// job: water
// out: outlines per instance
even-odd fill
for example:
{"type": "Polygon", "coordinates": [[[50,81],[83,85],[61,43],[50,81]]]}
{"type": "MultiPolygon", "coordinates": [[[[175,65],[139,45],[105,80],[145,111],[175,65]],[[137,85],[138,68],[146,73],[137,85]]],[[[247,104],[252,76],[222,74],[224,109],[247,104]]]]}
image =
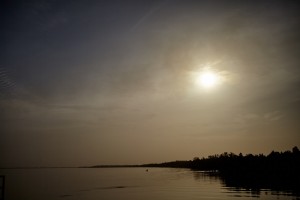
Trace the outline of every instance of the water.
{"type": "Polygon", "coordinates": [[[125,200],[170,200],[168,199],[176,200],[227,199],[225,200],[234,199],[281,199],[285,200],[296,199],[300,199],[287,192],[277,192],[266,189],[262,189],[254,191],[241,188],[236,188],[226,187],[222,181],[216,176],[210,176],[202,172],[197,172],[186,169],[154,168],[149,168],[148,172],[143,168],[54,168],[52,169],[5,169],[0,170],[0,175],[6,175],[6,181],[5,200],[103,200],[116,200],[120,199],[125,200]]]}

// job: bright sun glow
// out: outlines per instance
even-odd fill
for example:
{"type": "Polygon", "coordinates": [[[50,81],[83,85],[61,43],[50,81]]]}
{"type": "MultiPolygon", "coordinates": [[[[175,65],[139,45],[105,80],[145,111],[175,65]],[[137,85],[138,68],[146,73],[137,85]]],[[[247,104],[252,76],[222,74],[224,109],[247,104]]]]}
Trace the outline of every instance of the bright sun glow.
{"type": "Polygon", "coordinates": [[[218,82],[218,75],[213,72],[209,71],[205,72],[204,72],[200,74],[197,78],[197,84],[205,88],[211,88],[215,86],[218,82]]]}

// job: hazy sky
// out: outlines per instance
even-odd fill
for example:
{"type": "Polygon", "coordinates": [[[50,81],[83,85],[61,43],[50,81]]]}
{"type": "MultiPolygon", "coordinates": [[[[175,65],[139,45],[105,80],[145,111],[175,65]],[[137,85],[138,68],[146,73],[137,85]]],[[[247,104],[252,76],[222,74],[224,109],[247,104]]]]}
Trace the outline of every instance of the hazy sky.
{"type": "Polygon", "coordinates": [[[273,150],[284,151],[300,145],[300,24],[299,16],[300,2],[296,1],[191,1],[186,0],[146,1],[85,1],[38,0],[34,1],[1,1],[0,12],[1,27],[0,40],[0,167],[15,166],[73,166],[103,164],[137,164],[178,160],[189,160],[196,156],[201,157],[224,152],[245,153],[268,153],[273,150]],[[219,78],[218,84],[211,88],[205,88],[194,83],[204,69],[212,70],[219,78]]]}

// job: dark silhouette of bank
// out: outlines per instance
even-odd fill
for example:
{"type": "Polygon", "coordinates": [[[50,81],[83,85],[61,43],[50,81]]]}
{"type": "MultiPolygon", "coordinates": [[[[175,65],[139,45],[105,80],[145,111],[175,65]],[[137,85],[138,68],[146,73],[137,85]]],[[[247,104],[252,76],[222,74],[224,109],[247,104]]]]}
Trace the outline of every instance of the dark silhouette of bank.
{"type": "Polygon", "coordinates": [[[208,158],[195,158],[189,161],[178,161],[155,164],[147,164],[141,166],[148,167],[163,167],[186,168],[190,168],[194,170],[208,171],[213,176],[219,176],[227,187],[242,188],[250,189],[253,191],[260,191],[260,189],[271,189],[275,191],[288,191],[297,196],[300,196],[300,152],[298,147],[294,147],[292,151],[278,152],[273,151],[268,155],[266,156],[262,154],[256,155],[249,154],[245,155],[241,154],[237,155],[233,153],[228,153],[226,152],[219,155],[208,156],[208,158]]]}

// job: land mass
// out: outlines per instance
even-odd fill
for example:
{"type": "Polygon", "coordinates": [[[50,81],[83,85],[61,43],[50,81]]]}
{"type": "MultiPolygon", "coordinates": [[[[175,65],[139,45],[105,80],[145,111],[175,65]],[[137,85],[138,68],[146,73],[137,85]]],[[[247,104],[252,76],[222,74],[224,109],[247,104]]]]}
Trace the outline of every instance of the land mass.
{"type": "Polygon", "coordinates": [[[269,188],[277,190],[291,190],[296,196],[300,195],[300,152],[297,146],[290,151],[280,152],[272,151],[269,155],[257,154],[259,155],[247,154],[248,155],[229,153],[225,152],[219,155],[218,154],[210,156],[206,158],[200,158],[196,157],[192,160],[182,161],[174,161],[170,162],[135,165],[99,165],[91,166],[88,168],[101,168],[124,167],[141,167],[150,168],[155,167],[178,168],[188,168],[192,170],[203,171],[207,172],[211,175],[220,177],[224,181],[227,186],[234,187],[240,187],[252,189],[269,188]]]}

